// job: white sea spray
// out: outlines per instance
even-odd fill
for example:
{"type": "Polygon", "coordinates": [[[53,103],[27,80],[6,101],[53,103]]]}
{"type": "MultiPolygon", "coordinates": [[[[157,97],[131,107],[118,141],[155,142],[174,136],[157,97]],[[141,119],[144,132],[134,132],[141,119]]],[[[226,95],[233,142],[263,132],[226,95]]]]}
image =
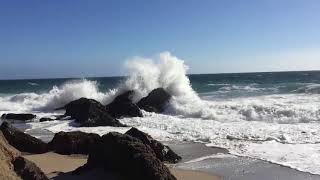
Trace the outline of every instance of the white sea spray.
{"type": "MultiPolygon", "coordinates": [[[[128,77],[114,89],[103,92],[99,91],[99,82],[85,79],[65,82],[62,86],[54,86],[50,91],[41,93],[24,93],[9,95],[0,95],[0,113],[13,112],[31,112],[36,114],[40,117],[52,115],[52,110],[80,97],[92,98],[106,104],[112,101],[115,96],[127,90],[135,90],[134,102],[136,102],[155,88],[161,87],[174,96],[168,105],[164,114],[159,114],[144,112],[144,118],[122,118],[120,122],[136,127],[150,134],[156,139],[166,141],[192,141],[205,143],[209,145],[227,148],[233,154],[252,157],[277,163],[311,173],[320,174],[319,164],[320,150],[319,144],[320,134],[320,106],[319,85],[314,83],[294,85],[295,90],[285,93],[278,93],[279,88],[286,88],[286,84],[280,84],[270,87],[262,87],[258,84],[252,83],[246,85],[227,83],[210,83],[210,86],[219,86],[216,95],[232,92],[244,92],[251,93],[267,91],[277,92],[272,94],[247,97],[243,96],[216,100],[210,98],[212,92],[204,93],[208,98],[201,97],[194,91],[186,74],[188,69],[183,60],[179,59],[168,52],[164,52],[153,58],[136,57],[127,61],[125,66],[128,71],[128,77]]],[[[97,133],[101,135],[112,131],[125,132],[129,128],[101,127],[80,128],[74,126],[68,121],[54,121],[50,122],[32,122],[24,125],[27,132],[37,129],[46,129],[52,132],[81,130],[80,131],[97,133]]]]}

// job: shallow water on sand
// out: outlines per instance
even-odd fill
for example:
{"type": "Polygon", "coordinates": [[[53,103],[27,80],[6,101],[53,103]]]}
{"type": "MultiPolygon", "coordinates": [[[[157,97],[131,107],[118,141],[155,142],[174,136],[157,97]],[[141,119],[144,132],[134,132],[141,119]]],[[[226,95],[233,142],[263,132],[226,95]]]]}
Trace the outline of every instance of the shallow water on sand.
{"type": "Polygon", "coordinates": [[[150,134],[160,141],[183,141],[200,142],[212,146],[227,148],[232,154],[260,159],[291,167],[299,170],[316,174],[320,174],[320,82],[320,72],[304,72],[258,73],[236,74],[186,75],[187,69],[183,61],[167,53],[162,53],[157,62],[144,59],[130,64],[130,76],[125,77],[75,79],[14,80],[10,81],[0,81],[0,114],[11,112],[35,113],[39,117],[32,122],[14,125],[48,142],[53,133],[60,131],[74,131],[78,130],[103,134],[112,131],[125,132],[128,128],[99,127],[85,128],[76,127],[72,121],[64,121],[38,122],[40,117],[49,117],[64,112],[53,112],[54,108],[60,107],[71,101],[82,97],[93,98],[104,104],[111,102],[116,95],[129,89],[137,91],[133,98],[135,102],[145,96],[152,90],[158,87],[162,87],[173,95],[163,114],[157,114],[144,112],[144,118],[124,118],[120,121],[150,134]]]}

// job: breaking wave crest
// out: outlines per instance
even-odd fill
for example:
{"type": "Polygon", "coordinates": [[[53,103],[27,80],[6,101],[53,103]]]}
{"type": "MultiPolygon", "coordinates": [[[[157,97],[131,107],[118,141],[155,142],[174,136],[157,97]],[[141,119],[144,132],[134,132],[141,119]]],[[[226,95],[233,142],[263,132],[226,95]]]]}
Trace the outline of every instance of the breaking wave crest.
{"type": "MultiPolygon", "coordinates": [[[[217,91],[198,94],[193,89],[189,79],[186,75],[188,69],[183,60],[179,59],[168,52],[165,52],[154,58],[136,57],[126,62],[125,66],[128,71],[128,77],[118,84],[117,88],[104,92],[99,89],[99,82],[85,79],[66,82],[60,86],[53,86],[49,91],[42,93],[23,93],[11,95],[5,94],[0,94],[0,112],[27,112],[52,114],[51,110],[62,106],[73,100],[83,97],[95,99],[104,104],[110,103],[115,96],[127,90],[136,90],[132,101],[137,102],[155,88],[161,87],[174,96],[167,106],[164,114],[159,114],[144,112],[145,117],[127,118],[119,119],[123,123],[136,127],[150,134],[157,139],[164,140],[194,141],[209,143],[213,146],[224,147],[234,154],[263,159],[296,168],[303,171],[320,174],[319,152],[320,124],[320,85],[308,83],[291,83],[286,81],[278,84],[257,84],[250,82],[241,84],[225,83],[209,84],[205,82],[205,86],[211,86],[217,91]],[[233,98],[221,98],[216,99],[211,97],[226,95],[233,98]],[[244,96],[245,92],[256,96],[244,96]],[[241,96],[233,96],[236,92],[241,96]]],[[[98,127],[82,128],[70,126],[70,122],[60,121],[34,122],[27,123],[29,129],[38,130],[46,129],[52,132],[77,130],[102,134],[112,131],[119,131],[124,132],[128,129],[109,127],[98,127]]],[[[41,82],[35,87],[42,86],[41,82]]]]}
{"type": "Polygon", "coordinates": [[[1,97],[0,99],[1,103],[0,108],[1,111],[9,111],[9,110],[17,112],[38,111],[50,111],[56,108],[64,105],[71,101],[79,98],[84,97],[95,99],[99,101],[104,101],[107,97],[107,93],[99,92],[97,82],[83,79],[84,80],[79,80],[68,82],[64,84],[60,87],[55,86],[47,93],[38,94],[34,93],[23,93],[10,96],[1,97]]]}
{"type": "Polygon", "coordinates": [[[127,90],[135,90],[136,93],[133,99],[136,102],[145,96],[155,88],[162,87],[174,96],[174,102],[171,104],[175,107],[190,102],[202,103],[197,94],[192,88],[189,80],[186,75],[187,67],[183,61],[173,56],[168,52],[164,52],[154,59],[150,59],[139,57],[134,58],[126,63],[126,67],[129,73],[128,78],[123,82],[116,89],[112,89],[107,92],[100,92],[98,87],[99,85],[96,81],[92,81],[84,79],[66,82],[66,83],[59,87],[55,86],[47,93],[24,93],[0,97],[1,104],[0,109],[2,111],[7,111],[11,110],[18,111],[49,111],[61,106],[62,106],[71,101],[82,97],[91,98],[99,101],[104,104],[108,104],[118,94],[127,90]]]}
{"type": "Polygon", "coordinates": [[[320,94],[320,84],[308,84],[302,87],[297,88],[299,89],[292,91],[295,93],[300,93],[315,94],[320,94]]]}
{"type": "MultiPolygon", "coordinates": [[[[111,89],[106,92],[99,91],[99,82],[87,80],[86,79],[70,81],[60,86],[54,86],[48,93],[24,93],[0,97],[0,111],[21,112],[34,112],[51,111],[56,108],[64,105],[71,101],[82,97],[91,98],[99,101],[104,104],[110,103],[116,95],[127,90],[135,90],[136,93],[133,98],[135,103],[155,88],[161,87],[174,96],[171,100],[166,109],[165,114],[212,120],[225,121],[238,121],[242,120],[249,121],[257,121],[283,123],[288,123],[311,122],[320,120],[320,99],[317,94],[320,90],[320,85],[314,84],[303,85],[300,89],[290,94],[265,95],[254,97],[241,97],[216,101],[201,99],[193,89],[189,79],[186,75],[188,69],[183,60],[179,59],[168,52],[165,52],[152,59],[140,57],[136,57],[126,62],[125,66],[128,71],[129,75],[124,81],[120,83],[116,89],[111,89]]],[[[256,84],[240,88],[249,91],[260,89],[256,84]]],[[[221,88],[231,87],[238,90],[239,86],[226,86],[221,88]]],[[[226,89],[229,91],[233,89],[226,89]]]]}

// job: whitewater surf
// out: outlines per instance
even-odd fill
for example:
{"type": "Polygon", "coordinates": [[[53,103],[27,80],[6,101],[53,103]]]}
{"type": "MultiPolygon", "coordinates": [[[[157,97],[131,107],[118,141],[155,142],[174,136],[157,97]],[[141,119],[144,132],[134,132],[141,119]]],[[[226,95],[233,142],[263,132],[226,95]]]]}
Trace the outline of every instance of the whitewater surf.
{"type": "MultiPolygon", "coordinates": [[[[137,102],[155,88],[161,87],[170,93],[173,97],[167,106],[164,114],[159,114],[144,112],[144,118],[124,118],[119,120],[123,123],[136,127],[150,134],[157,139],[163,141],[188,141],[204,143],[209,146],[216,146],[226,148],[234,155],[245,156],[261,159],[315,174],[320,174],[320,140],[320,72],[296,72],[262,73],[201,75],[187,75],[188,68],[183,61],[168,52],[164,52],[153,58],[136,57],[128,61],[125,65],[128,73],[128,77],[72,79],[32,80],[0,81],[0,114],[11,112],[15,113],[24,112],[36,113],[38,117],[51,116],[62,113],[53,110],[81,97],[92,98],[106,105],[112,101],[117,95],[127,90],[135,90],[133,101],[137,102]]],[[[78,130],[102,134],[112,131],[124,132],[129,128],[99,127],[81,128],[73,126],[69,121],[61,121],[39,122],[37,118],[34,122],[15,125],[28,132],[43,139],[43,129],[55,133],[61,131],[74,131],[78,130]]]]}

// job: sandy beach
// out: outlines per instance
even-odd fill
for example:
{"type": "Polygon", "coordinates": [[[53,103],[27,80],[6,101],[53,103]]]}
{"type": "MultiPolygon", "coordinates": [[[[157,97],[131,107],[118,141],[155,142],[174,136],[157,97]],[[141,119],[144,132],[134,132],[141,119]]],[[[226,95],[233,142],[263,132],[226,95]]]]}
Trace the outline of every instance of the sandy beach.
{"type": "MultiPolygon", "coordinates": [[[[320,180],[320,176],[298,171],[294,169],[263,161],[244,157],[239,157],[228,154],[227,150],[219,148],[207,147],[203,144],[197,143],[189,143],[185,142],[177,143],[164,142],[183,157],[183,161],[173,165],[168,165],[172,173],[180,180],[195,180],[193,179],[210,180],[226,179],[231,180],[254,180],[258,179],[265,180],[275,180],[279,179],[284,180],[299,180],[303,179],[308,180],[320,180]]],[[[87,160],[87,156],[83,155],[62,155],[52,152],[42,154],[24,155],[24,157],[36,163],[44,172],[48,177],[54,180],[88,180],[101,180],[107,177],[110,179],[120,179],[118,178],[99,170],[92,171],[80,176],[72,175],[70,172],[85,164],[87,160]]]]}
{"type": "MultiPolygon", "coordinates": [[[[70,180],[74,179],[81,180],[87,180],[85,179],[96,180],[104,179],[107,177],[111,179],[119,179],[111,175],[98,170],[93,171],[95,172],[90,172],[84,175],[79,176],[70,174],[70,172],[83,165],[87,162],[87,156],[81,155],[62,155],[51,152],[47,152],[49,153],[30,155],[25,155],[24,157],[33,162],[39,167],[40,167],[45,174],[50,178],[54,180],[70,180]]],[[[189,170],[184,170],[172,168],[171,167],[171,171],[178,180],[192,180],[196,179],[207,180],[221,180],[222,178],[212,175],[208,173],[204,172],[189,170]]]]}
{"type": "Polygon", "coordinates": [[[320,180],[320,176],[305,172],[303,172],[284,166],[261,160],[251,158],[247,157],[236,156],[229,153],[226,149],[214,147],[208,147],[203,144],[199,143],[187,142],[177,142],[173,143],[167,142],[166,144],[170,146],[173,150],[181,155],[182,161],[175,165],[175,169],[176,168],[187,170],[195,170],[208,173],[217,175],[225,180],[320,180]]]}

